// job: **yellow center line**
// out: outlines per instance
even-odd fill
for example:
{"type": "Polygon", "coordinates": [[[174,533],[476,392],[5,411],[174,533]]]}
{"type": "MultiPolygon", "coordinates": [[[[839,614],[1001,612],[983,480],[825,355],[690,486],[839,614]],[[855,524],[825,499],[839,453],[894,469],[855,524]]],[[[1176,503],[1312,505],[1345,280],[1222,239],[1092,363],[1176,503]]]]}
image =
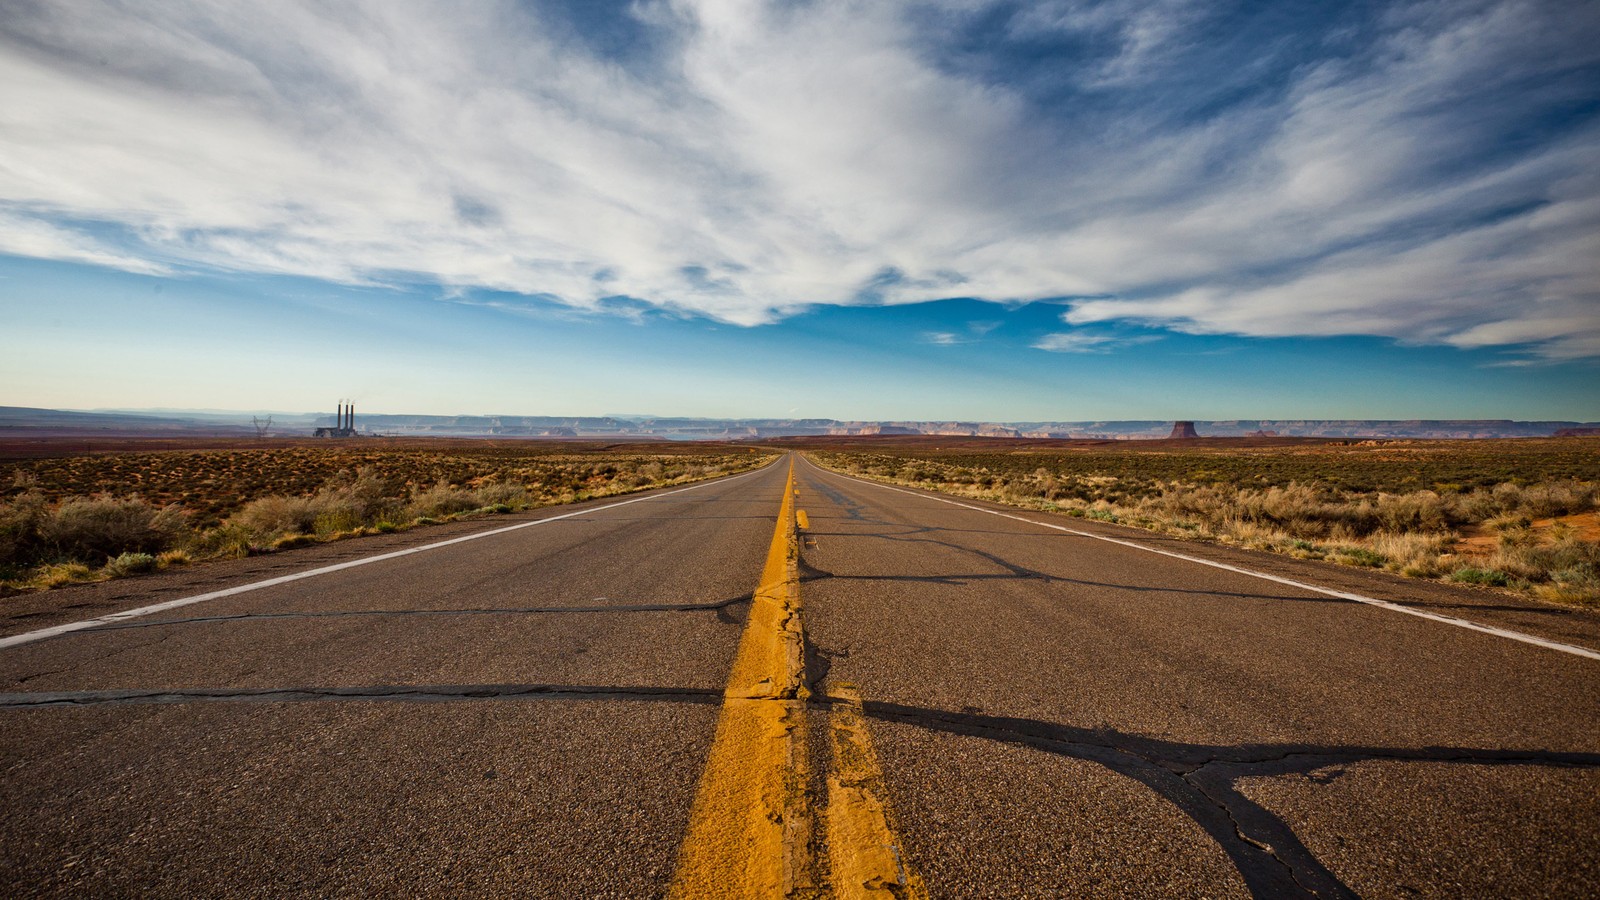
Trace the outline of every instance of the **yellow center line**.
{"type": "Polygon", "coordinates": [[[895,897],[925,900],[928,894],[923,880],[911,870],[899,839],[876,753],[867,730],[860,694],[853,685],[838,682],[830,690],[831,707],[830,716],[833,757],[828,780],[828,805],[826,814],[830,868],[836,897],[847,898],[895,897]]]}
{"type": "Polygon", "coordinates": [[[798,527],[810,523],[795,507],[794,466],[791,460],[775,532],[727,685],[715,736],[697,792],[669,896],[675,898],[729,897],[796,898],[824,896],[926,898],[925,887],[906,862],[865,722],[859,695],[851,685],[840,686],[831,698],[832,764],[829,771],[827,817],[830,878],[824,879],[812,855],[813,825],[806,723],[807,688],[804,670],[804,641],[798,585],[798,527]]]}
{"type": "Polygon", "coordinates": [[[811,815],[807,798],[808,771],[805,734],[805,684],[796,569],[798,553],[794,511],[793,466],[791,462],[778,521],[761,578],[727,685],[717,730],[692,810],[689,827],[669,896],[677,898],[729,897],[786,897],[817,892],[810,859],[811,815]]]}

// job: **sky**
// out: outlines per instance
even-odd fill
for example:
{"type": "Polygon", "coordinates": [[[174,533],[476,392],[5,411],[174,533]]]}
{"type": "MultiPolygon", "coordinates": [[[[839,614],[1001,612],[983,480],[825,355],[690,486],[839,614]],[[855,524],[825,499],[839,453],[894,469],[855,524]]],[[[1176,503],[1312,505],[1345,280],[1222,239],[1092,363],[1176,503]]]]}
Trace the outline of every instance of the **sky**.
{"type": "Polygon", "coordinates": [[[1421,3],[887,0],[538,0],[534,2],[5,2],[0,30],[0,406],[321,410],[346,397],[368,412],[1048,421],[1190,418],[1488,418],[1600,420],[1600,4],[1498,0],[1421,3]]]}

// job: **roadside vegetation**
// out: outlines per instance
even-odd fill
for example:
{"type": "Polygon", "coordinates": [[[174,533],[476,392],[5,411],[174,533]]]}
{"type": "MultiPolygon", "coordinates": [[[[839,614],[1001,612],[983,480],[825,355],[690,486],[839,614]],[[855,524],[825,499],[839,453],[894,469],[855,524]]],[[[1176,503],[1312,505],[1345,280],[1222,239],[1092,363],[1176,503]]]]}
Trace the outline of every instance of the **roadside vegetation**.
{"type": "Polygon", "coordinates": [[[1078,449],[1007,454],[933,451],[812,454],[819,462],[849,474],[1030,508],[1339,564],[1382,569],[1413,577],[1505,588],[1559,602],[1600,607],[1600,441],[1582,439],[1474,442],[1371,442],[1228,448],[1218,445],[1189,449],[1078,449]]]}
{"type": "Polygon", "coordinates": [[[747,450],[640,452],[606,449],[552,452],[542,445],[438,449],[407,448],[353,452],[342,448],[290,447],[284,449],[125,453],[0,461],[0,552],[0,596],[159,570],[207,559],[242,557],[316,543],[572,502],[695,481],[752,468],[773,457],[747,450]]]}

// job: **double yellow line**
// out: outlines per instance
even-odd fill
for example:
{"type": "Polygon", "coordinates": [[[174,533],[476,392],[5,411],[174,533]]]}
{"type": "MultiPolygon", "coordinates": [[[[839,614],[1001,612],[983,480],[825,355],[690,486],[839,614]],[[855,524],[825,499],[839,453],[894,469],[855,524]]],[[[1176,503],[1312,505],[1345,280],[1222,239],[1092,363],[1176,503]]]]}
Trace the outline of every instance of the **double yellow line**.
{"type": "Polygon", "coordinates": [[[775,532],[727,686],[714,741],[700,782],[670,896],[676,898],[727,897],[775,898],[842,897],[927,897],[921,880],[910,871],[896,837],[878,763],[868,737],[859,695],[849,686],[836,686],[828,700],[832,754],[827,780],[827,871],[813,854],[815,829],[807,735],[807,687],[804,666],[804,638],[797,574],[799,547],[793,465],[791,460],[775,532]]]}

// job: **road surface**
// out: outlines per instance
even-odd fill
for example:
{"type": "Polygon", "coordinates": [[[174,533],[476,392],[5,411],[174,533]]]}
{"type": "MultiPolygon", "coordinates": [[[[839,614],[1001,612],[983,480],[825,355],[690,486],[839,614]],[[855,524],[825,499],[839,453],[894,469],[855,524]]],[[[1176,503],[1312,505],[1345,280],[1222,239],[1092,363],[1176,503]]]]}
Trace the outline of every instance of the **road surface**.
{"type": "Polygon", "coordinates": [[[626,897],[717,895],[1005,897],[1571,897],[1600,895],[1600,620],[1595,614],[1222,548],[854,480],[794,457],[754,473],[682,488],[311,548],[9,600],[0,621],[0,863],[13,896],[492,895],[626,897]]]}

